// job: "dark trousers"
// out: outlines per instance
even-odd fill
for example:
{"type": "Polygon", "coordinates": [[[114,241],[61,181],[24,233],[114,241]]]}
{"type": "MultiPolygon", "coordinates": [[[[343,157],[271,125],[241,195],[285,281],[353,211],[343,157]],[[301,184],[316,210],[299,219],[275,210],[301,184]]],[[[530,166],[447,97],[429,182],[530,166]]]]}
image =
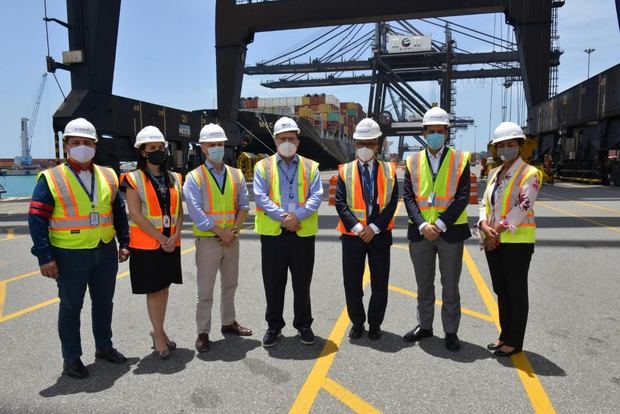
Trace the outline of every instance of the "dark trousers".
{"type": "Polygon", "coordinates": [[[365,268],[366,256],[368,256],[368,262],[370,270],[371,294],[368,311],[368,322],[371,327],[379,327],[383,321],[388,299],[388,293],[391,239],[386,243],[382,243],[382,238],[388,238],[387,233],[379,233],[370,243],[366,243],[357,236],[341,235],[343,272],[347,311],[350,319],[355,326],[362,326],[366,320],[366,316],[362,299],[364,295],[363,288],[363,277],[365,268]]]}
{"type": "Polygon", "coordinates": [[[265,318],[269,329],[280,330],[285,326],[283,315],[284,301],[289,268],[290,268],[294,298],[294,316],[293,325],[296,329],[309,328],[313,321],[311,309],[310,288],[313,271],[315,251],[315,237],[300,237],[295,233],[283,230],[282,234],[277,236],[269,236],[261,235],[261,247],[262,271],[267,305],[265,318]]]}
{"type": "Polygon", "coordinates": [[[80,330],[80,315],[87,286],[91,297],[92,307],[92,327],[95,343],[97,349],[106,349],[112,347],[112,332],[111,327],[113,304],[113,298],[118,268],[118,256],[116,244],[112,242],[94,249],[85,249],[75,250],[54,248],[53,255],[59,269],[59,276],[57,280],[60,301],[58,323],[58,328],[62,349],[63,359],[68,360],[79,358],[82,354],[80,330]]]}
{"type": "Polygon", "coordinates": [[[531,259],[534,249],[534,243],[503,243],[496,250],[486,253],[487,260],[491,276],[494,291],[498,297],[499,318],[501,329],[499,340],[512,347],[522,350],[526,326],[529,306],[528,299],[528,273],[531,259]]]}

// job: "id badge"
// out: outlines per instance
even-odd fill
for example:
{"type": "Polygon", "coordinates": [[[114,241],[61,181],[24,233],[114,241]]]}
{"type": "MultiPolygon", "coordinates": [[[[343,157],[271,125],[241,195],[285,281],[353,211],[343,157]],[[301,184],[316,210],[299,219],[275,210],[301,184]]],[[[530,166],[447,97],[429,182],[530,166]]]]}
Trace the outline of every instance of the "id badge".
{"type": "Polygon", "coordinates": [[[434,206],[435,196],[435,192],[431,192],[428,199],[428,202],[430,206],[434,206]]]}
{"type": "Polygon", "coordinates": [[[97,212],[91,212],[90,215],[90,225],[99,225],[99,213],[97,212]]]}
{"type": "Polygon", "coordinates": [[[163,224],[164,228],[170,228],[171,223],[170,221],[170,217],[168,215],[164,215],[163,218],[163,224]]]}
{"type": "Polygon", "coordinates": [[[296,203],[290,202],[288,204],[288,213],[294,213],[296,209],[295,204],[296,203]]]}

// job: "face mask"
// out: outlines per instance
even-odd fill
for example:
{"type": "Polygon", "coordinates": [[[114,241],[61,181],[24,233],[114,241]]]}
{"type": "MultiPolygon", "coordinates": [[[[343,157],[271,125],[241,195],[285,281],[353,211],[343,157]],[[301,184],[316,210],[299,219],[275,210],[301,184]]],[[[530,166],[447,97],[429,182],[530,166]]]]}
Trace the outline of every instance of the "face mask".
{"type": "Polygon", "coordinates": [[[356,156],[363,162],[367,162],[371,160],[374,156],[374,151],[369,148],[365,147],[361,147],[356,150],[356,156]]]}
{"type": "Polygon", "coordinates": [[[225,152],[225,148],[222,146],[217,146],[219,147],[214,147],[208,148],[207,153],[208,151],[208,158],[215,162],[219,163],[222,162],[225,152]]]}
{"type": "Polygon", "coordinates": [[[84,163],[88,162],[92,160],[95,154],[95,148],[83,145],[73,147],[69,149],[69,158],[75,161],[80,163],[84,163]]]}
{"type": "Polygon", "coordinates": [[[167,157],[166,155],[167,155],[165,150],[157,150],[155,151],[146,153],[146,157],[147,161],[154,165],[160,166],[164,163],[167,157]]]}
{"type": "Polygon", "coordinates": [[[289,158],[293,157],[296,153],[297,149],[296,145],[290,142],[284,142],[277,147],[278,152],[282,157],[289,158]]]}
{"type": "Polygon", "coordinates": [[[445,138],[443,134],[439,133],[431,133],[433,134],[428,134],[426,138],[428,146],[432,149],[435,150],[439,150],[444,144],[445,138]]]}
{"type": "Polygon", "coordinates": [[[505,148],[501,148],[497,149],[497,154],[503,162],[514,160],[512,159],[516,158],[519,154],[519,147],[503,147],[505,148]]]}

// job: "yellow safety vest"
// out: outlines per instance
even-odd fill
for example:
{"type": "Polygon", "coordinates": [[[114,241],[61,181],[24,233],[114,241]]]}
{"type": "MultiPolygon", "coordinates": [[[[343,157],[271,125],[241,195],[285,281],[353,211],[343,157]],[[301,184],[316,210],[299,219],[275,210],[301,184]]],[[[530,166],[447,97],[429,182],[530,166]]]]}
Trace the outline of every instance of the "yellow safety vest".
{"type": "MultiPolygon", "coordinates": [[[[269,197],[276,205],[281,206],[281,199],[279,177],[276,155],[273,155],[258,162],[255,167],[254,174],[262,177],[269,186],[269,197]]],[[[318,173],[318,163],[298,155],[297,190],[299,201],[298,205],[301,207],[305,206],[306,199],[308,195],[310,183],[313,181],[318,173]]],[[[259,234],[263,235],[276,236],[282,234],[281,222],[271,219],[262,209],[257,206],[255,220],[255,231],[259,234]]],[[[318,232],[318,212],[314,211],[311,215],[300,222],[300,228],[297,232],[297,236],[304,237],[315,236],[318,232]]]]}
{"type": "MultiPolygon", "coordinates": [[[[525,182],[534,175],[538,175],[539,182],[542,182],[542,172],[536,168],[524,162],[523,162],[512,177],[507,185],[500,204],[500,216],[503,221],[511,208],[517,205],[522,188],[525,182]]],[[[534,243],[536,227],[534,211],[532,207],[529,211],[524,221],[519,225],[514,233],[507,230],[500,234],[500,243],[534,243]]],[[[502,167],[497,167],[488,174],[490,178],[486,187],[484,196],[487,219],[492,215],[489,191],[491,184],[495,182],[498,173],[502,167]]],[[[497,199],[494,206],[498,206],[497,199]]]]}
{"type": "Polygon", "coordinates": [[[79,182],[75,175],[65,163],[42,172],[46,179],[55,204],[50,220],[49,229],[50,242],[52,246],[65,249],[91,249],[97,247],[101,241],[107,243],[113,239],[114,234],[112,206],[118,190],[118,178],[113,170],[109,168],[93,165],[93,178],[96,182],[94,187],[97,196],[93,204],[79,182]],[[96,224],[91,224],[91,214],[98,215],[96,224]]]}
{"type": "MultiPolygon", "coordinates": [[[[436,177],[434,181],[431,167],[424,149],[415,154],[407,157],[407,167],[410,174],[412,187],[416,198],[416,203],[424,219],[430,224],[434,224],[442,213],[445,212],[454,199],[461,176],[470,158],[470,153],[446,147],[447,153],[444,157],[436,177]],[[432,201],[431,194],[435,194],[432,201]]],[[[465,209],[453,224],[467,224],[467,214],[465,209]]]]}
{"type": "MultiPolygon", "coordinates": [[[[347,200],[347,206],[361,224],[366,224],[366,203],[363,196],[362,181],[358,167],[358,161],[356,160],[339,166],[339,174],[346,186],[347,200]]],[[[383,211],[391,199],[395,181],[396,181],[396,169],[393,163],[377,160],[377,202],[379,206],[379,212],[383,211]]],[[[346,230],[344,223],[340,220],[337,226],[337,230],[344,234],[354,235],[353,233],[346,230]]],[[[392,229],[394,224],[394,217],[387,226],[388,231],[392,229]]]]}
{"type": "MultiPolygon", "coordinates": [[[[225,165],[227,172],[224,189],[224,193],[221,192],[217,182],[204,164],[189,173],[198,186],[201,188],[203,211],[217,226],[228,229],[233,227],[236,219],[238,208],[237,199],[237,195],[243,184],[242,180],[243,176],[241,170],[225,165]]],[[[215,233],[211,231],[202,231],[194,223],[193,228],[193,234],[196,236],[215,236],[215,233]]]]}
{"type": "MultiPolygon", "coordinates": [[[[161,233],[163,233],[164,227],[164,213],[160,207],[155,188],[145,173],[139,169],[131,172],[123,174],[120,181],[125,180],[129,181],[138,194],[140,199],[142,215],[161,233]]],[[[182,191],[181,186],[182,178],[180,174],[173,172],[168,172],[173,185],[170,191],[170,234],[174,234],[176,230],[178,215],[181,208],[181,197],[182,191]]],[[[130,242],[129,246],[133,248],[147,250],[154,250],[160,248],[160,242],[145,232],[131,219],[130,226],[130,242]]],[[[180,237],[175,245],[180,246],[180,237]]]]}

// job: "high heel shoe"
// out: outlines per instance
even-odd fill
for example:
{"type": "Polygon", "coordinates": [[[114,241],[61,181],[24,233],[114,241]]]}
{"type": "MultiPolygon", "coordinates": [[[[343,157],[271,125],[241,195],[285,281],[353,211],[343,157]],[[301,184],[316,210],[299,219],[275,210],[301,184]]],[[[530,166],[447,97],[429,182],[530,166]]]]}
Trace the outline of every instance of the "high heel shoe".
{"type": "Polygon", "coordinates": [[[493,354],[498,357],[509,357],[518,353],[522,352],[522,349],[516,348],[512,350],[507,352],[503,351],[500,349],[495,350],[493,354]]]}
{"type": "MultiPolygon", "coordinates": [[[[162,360],[166,360],[170,358],[170,352],[171,350],[169,342],[166,347],[163,351],[160,351],[156,348],[154,335],[153,332],[149,332],[152,339],[153,345],[152,344],[152,349],[154,349],[157,356],[162,360]]],[[[176,344],[174,344],[175,346],[176,348],[176,344]]]]}
{"type": "MultiPolygon", "coordinates": [[[[176,349],[177,347],[177,343],[171,340],[168,340],[167,345],[170,351],[172,351],[176,349]]],[[[155,344],[154,336],[153,332],[150,332],[153,342],[151,349],[156,349],[155,344]]]]}
{"type": "Polygon", "coordinates": [[[486,347],[488,350],[493,351],[497,350],[503,346],[505,344],[502,342],[498,343],[500,344],[493,343],[489,343],[486,347]]]}

